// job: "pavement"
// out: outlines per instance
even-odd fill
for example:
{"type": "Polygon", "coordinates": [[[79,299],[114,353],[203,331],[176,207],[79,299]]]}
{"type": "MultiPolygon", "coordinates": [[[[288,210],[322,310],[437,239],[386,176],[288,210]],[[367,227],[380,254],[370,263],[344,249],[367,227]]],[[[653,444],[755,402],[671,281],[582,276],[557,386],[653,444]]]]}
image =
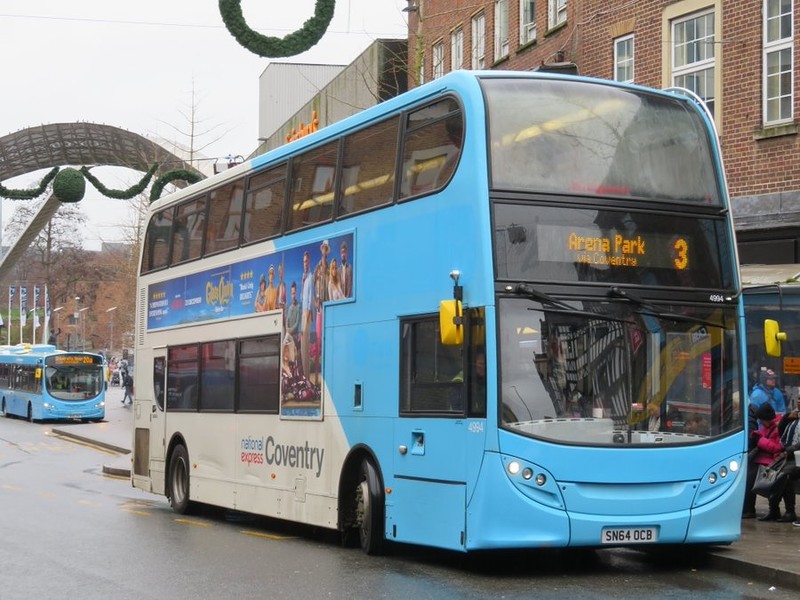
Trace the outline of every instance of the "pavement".
{"type": "MultiPolygon", "coordinates": [[[[708,564],[714,568],[780,588],[800,590],[800,527],[795,527],[790,523],[762,522],[755,519],[742,520],[742,534],[740,539],[730,545],[713,547],[707,554],[708,564]]],[[[130,478],[133,416],[132,404],[122,405],[123,389],[113,386],[108,390],[105,421],[98,423],[69,423],[53,425],[52,433],[103,449],[110,455],[103,465],[103,472],[113,476],[130,478]]],[[[766,499],[760,497],[757,502],[757,514],[761,516],[767,513],[768,508],[766,499]]]]}

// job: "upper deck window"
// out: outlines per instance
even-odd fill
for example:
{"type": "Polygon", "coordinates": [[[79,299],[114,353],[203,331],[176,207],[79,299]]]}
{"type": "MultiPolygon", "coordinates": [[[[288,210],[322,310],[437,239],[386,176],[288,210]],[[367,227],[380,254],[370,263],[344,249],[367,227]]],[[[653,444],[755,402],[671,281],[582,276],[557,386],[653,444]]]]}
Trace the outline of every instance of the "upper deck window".
{"type": "Polygon", "coordinates": [[[173,237],[171,265],[200,257],[202,253],[205,225],[205,195],[178,206],[173,237]]]}
{"type": "Polygon", "coordinates": [[[715,160],[707,130],[700,116],[688,102],[645,92],[575,81],[487,78],[482,81],[488,105],[491,153],[492,186],[496,189],[520,190],[553,193],[603,196],[614,195],[657,201],[721,206],[721,192],[715,173],[715,160]]]}
{"type": "Polygon", "coordinates": [[[449,98],[409,114],[407,118],[407,128],[403,150],[403,177],[401,183],[400,198],[404,198],[430,192],[443,187],[448,181],[455,170],[460,154],[464,132],[463,118],[455,99],[449,98]]]}
{"type": "Polygon", "coordinates": [[[248,243],[268,238],[279,234],[281,230],[282,218],[286,187],[285,175],[287,166],[284,164],[260,173],[250,178],[245,203],[242,243],[248,243]]]}
{"type": "Polygon", "coordinates": [[[142,263],[142,272],[144,273],[166,267],[169,263],[170,253],[170,240],[172,228],[173,216],[174,208],[170,208],[157,212],[152,216],[146,233],[142,263]]]}
{"type": "Polygon", "coordinates": [[[334,141],[295,157],[292,162],[292,179],[293,183],[290,196],[290,204],[288,230],[298,229],[330,220],[333,212],[334,200],[334,189],[339,143],[334,141]]]}
{"type": "Polygon", "coordinates": [[[393,200],[395,177],[396,154],[393,150],[397,147],[399,123],[399,118],[395,117],[347,136],[344,140],[344,148],[340,188],[340,215],[353,213],[389,203],[393,200]]]}

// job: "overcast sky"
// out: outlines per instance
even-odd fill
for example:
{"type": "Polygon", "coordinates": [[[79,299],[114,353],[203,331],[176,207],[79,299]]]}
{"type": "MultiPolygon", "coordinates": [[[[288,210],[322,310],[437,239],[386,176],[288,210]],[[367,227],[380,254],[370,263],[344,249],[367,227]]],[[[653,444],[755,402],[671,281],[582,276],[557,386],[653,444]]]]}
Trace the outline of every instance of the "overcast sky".
{"type": "MultiPolygon", "coordinates": [[[[0,136],[39,124],[84,121],[114,125],[138,133],[180,141],[189,124],[185,117],[194,102],[201,130],[210,132],[199,143],[213,142],[203,152],[210,157],[250,154],[258,144],[258,79],[270,61],[347,65],[376,38],[407,37],[406,0],[337,0],[335,14],[326,34],[315,48],[293,58],[263,59],[242,48],[223,25],[216,0],[71,0],[0,0],[0,44],[3,54],[0,136]]],[[[266,35],[282,37],[300,27],[313,13],[316,0],[241,0],[243,14],[250,27],[266,35]]],[[[89,240],[89,247],[99,248],[100,240],[119,240],[118,227],[128,222],[125,202],[103,198],[89,184],[82,206],[99,233],[89,240]]],[[[136,182],[142,174],[113,170],[103,182],[109,188],[126,188],[136,182]]],[[[8,187],[33,187],[40,175],[3,182],[8,187]]],[[[2,221],[4,227],[14,209],[14,202],[3,202],[2,221]]]]}

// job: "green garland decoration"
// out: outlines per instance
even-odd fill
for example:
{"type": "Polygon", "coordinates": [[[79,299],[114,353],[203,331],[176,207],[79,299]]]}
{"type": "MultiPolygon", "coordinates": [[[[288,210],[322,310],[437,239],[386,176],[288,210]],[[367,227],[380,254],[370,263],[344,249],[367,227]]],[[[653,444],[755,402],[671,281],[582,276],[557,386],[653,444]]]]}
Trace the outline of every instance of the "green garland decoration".
{"type": "Polygon", "coordinates": [[[135,185],[125,190],[114,190],[107,188],[96,178],[91,174],[89,168],[84,166],[79,170],[87,180],[101,193],[105,196],[116,199],[130,199],[143,192],[149,183],[158,168],[158,163],[154,163],[142,179],[135,185]]]}
{"type": "Polygon", "coordinates": [[[306,21],[302,28],[282,38],[261,35],[247,25],[240,6],[241,0],[219,0],[220,13],[227,29],[242,46],[253,53],[263,57],[271,58],[293,56],[301,53],[311,48],[319,41],[326,31],[334,14],[335,0],[316,0],[314,16],[306,21]]]}
{"type": "Polygon", "coordinates": [[[160,198],[164,188],[169,183],[176,180],[183,180],[190,184],[196,183],[204,178],[204,176],[196,172],[183,169],[175,169],[161,175],[154,183],[151,189],[150,198],[151,203],[160,198]]]}
{"type": "Polygon", "coordinates": [[[63,203],[76,203],[83,199],[85,193],[86,183],[83,173],[76,169],[67,167],[61,170],[54,179],[53,186],[53,194],[57,199],[63,203]]]}
{"type": "Polygon", "coordinates": [[[54,167],[42,180],[40,184],[37,188],[27,190],[21,189],[9,189],[0,184],[0,196],[14,200],[27,200],[35,198],[43,193],[52,180],[54,180],[60,169],[58,167],[54,167]]]}

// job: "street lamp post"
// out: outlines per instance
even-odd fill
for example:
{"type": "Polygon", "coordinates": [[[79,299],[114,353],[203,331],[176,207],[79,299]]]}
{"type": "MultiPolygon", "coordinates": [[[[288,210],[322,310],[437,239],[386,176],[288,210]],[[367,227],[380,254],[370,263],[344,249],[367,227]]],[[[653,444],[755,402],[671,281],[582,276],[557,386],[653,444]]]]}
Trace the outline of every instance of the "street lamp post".
{"type": "Polygon", "coordinates": [[[113,311],[117,310],[117,306],[114,306],[106,310],[106,313],[110,313],[109,316],[110,317],[109,326],[110,331],[109,338],[109,356],[113,356],[114,330],[114,316],[113,311]]]}
{"type": "MultiPolygon", "coordinates": [[[[75,309],[73,317],[74,326],[74,334],[73,338],[76,340],[80,332],[79,326],[80,310],[80,303],[81,299],[79,295],[74,297],[75,303],[75,309]]],[[[77,349],[77,341],[72,341],[74,342],[68,344],[67,350],[77,349]]]]}
{"type": "Polygon", "coordinates": [[[81,351],[85,352],[86,348],[85,343],[85,314],[80,314],[89,309],[89,306],[79,309],[80,326],[81,334],[81,351]]]}

